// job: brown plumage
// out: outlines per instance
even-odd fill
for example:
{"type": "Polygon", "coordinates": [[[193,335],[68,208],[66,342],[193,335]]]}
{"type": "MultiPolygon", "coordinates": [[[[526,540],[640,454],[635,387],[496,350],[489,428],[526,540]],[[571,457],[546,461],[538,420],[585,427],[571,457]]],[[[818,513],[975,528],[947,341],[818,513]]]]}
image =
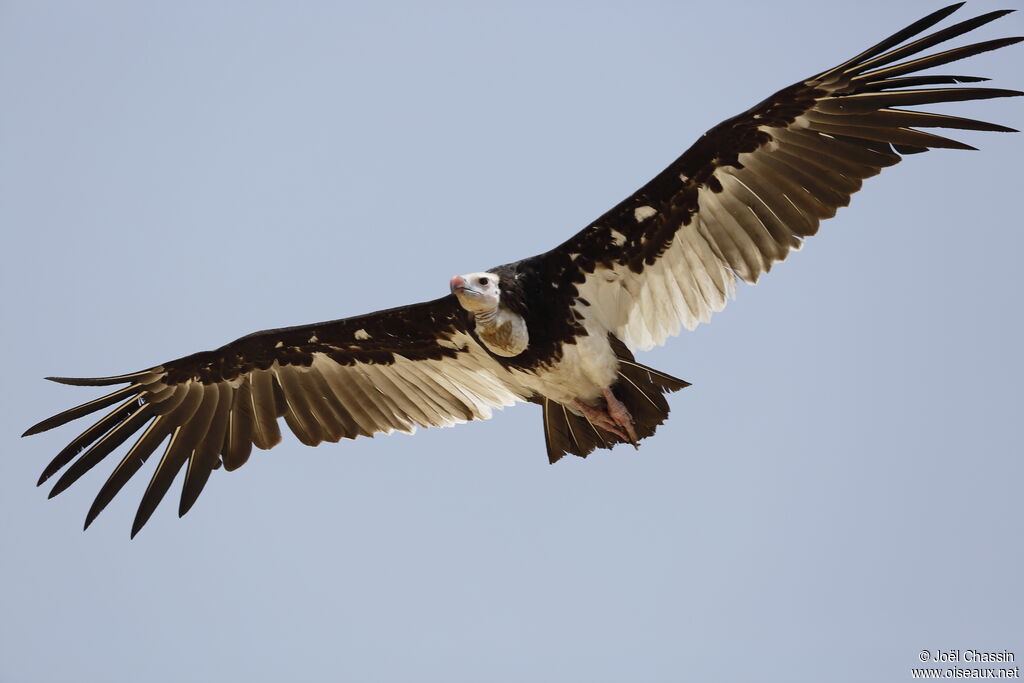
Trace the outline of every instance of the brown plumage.
{"type": "Polygon", "coordinates": [[[493,309],[517,323],[525,348],[479,337],[476,314],[456,295],[348,319],[254,333],[213,351],[201,352],[128,375],[93,379],[50,378],[70,385],[126,387],[37,423],[24,434],[35,434],[114,406],[107,414],[70,442],[43,471],[40,484],[64,469],[49,495],[60,493],[132,437],[138,436],[102,487],[86,518],[86,527],[160,446],[166,443],[136,515],[132,535],[145,524],[179,471],[186,470],[178,514],[189,511],[215,468],[234,469],[246,462],[253,446],[266,450],[280,441],[280,417],[305,445],[426,426],[442,426],[489,417],[493,408],[528,400],[542,405],[549,461],[650,437],[669,414],[665,395],[688,384],[635,362],[631,352],[664,343],[669,336],[706,321],[728,301],[738,279],[751,283],[797,248],[860,189],[862,182],[903,157],[936,148],[973,149],[922,127],[1007,132],[1006,126],[904,107],[1022,95],[1020,91],[974,86],[985,78],[917,72],[1020,42],[1021,37],[990,40],[927,54],[921,53],[1005,15],[1009,10],[992,12],[916,38],[959,8],[959,4],[934,12],[840,65],[778,91],[749,110],[715,126],[650,182],[554,249],[534,257],[490,269],[483,275],[499,284],[493,309]],[[617,401],[632,415],[628,423],[614,423],[617,401]],[[606,430],[590,419],[607,417],[606,430]]]}

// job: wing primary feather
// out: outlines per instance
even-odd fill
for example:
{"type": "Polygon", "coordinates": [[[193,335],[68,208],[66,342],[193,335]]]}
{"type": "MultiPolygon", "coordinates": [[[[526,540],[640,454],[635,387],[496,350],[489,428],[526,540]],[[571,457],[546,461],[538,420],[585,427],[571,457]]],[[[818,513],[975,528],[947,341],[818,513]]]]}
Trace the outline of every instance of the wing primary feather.
{"type": "Polygon", "coordinates": [[[132,373],[117,376],[94,378],[50,377],[45,377],[46,380],[67,385],[78,386],[105,386],[137,381],[144,384],[141,379],[151,375],[155,378],[163,372],[163,366],[158,367],[132,373]]]}
{"type": "Polygon", "coordinates": [[[135,537],[149,519],[165,495],[174,478],[180,471],[190,452],[184,447],[184,443],[180,436],[184,430],[184,426],[177,426],[172,433],[160,462],[151,479],[135,515],[131,531],[131,539],[135,537]]]}
{"type": "Polygon", "coordinates": [[[989,78],[958,75],[926,75],[897,78],[885,78],[877,81],[871,80],[865,81],[859,85],[858,90],[862,92],[877,92],[895,88],[908,88],[927,85],[952,85],[956,84],[985,82],[990,80],[989,78]]]}
{"type": "Polygon", "coordinates": [[[149,388],[145,395],[146,402],[156,405],[165,401],[169,398],[173,396],[179,384],[169,384],[159,383],[149,388]]]}
{"type": "Polygon", "coordinates": [[[84,449],[130,416],[139,407],[137,399],[133,397],[123,403],[80,434],[55,456],[43,471],[38,481],[37,486],[42,484],[62,468],[84,449]]]}
{"type": "Polygon", "coordinates": [[[814,128],[827,133],[834,133],[869,140],[894,144],[903,144],[926,148],[948,148],[966,150],[975,150],[972,146],[941,136],[908,128],[899,128],[849,125],[843,124],[838,125],[814,118],[814,128]]]}
{"type": "Polygon", "coordinates": [[[33,435],[49,430],[112,405],[129,396],[133,396],[142,393],[145,388],[140,384],[136,383],[118,390],[89,402],[79,405],[50,417],[34,425],[23,433],[22,437],[33,435]]]}
{"type": "MultiPolygon", "coordinates": [[[[871,81],[892,76],[901,76],[908,73],[919,71],[949,63],[1014,44],[1024,40],[1021,36],[985,41],[951,49],[887,67],[869,71],[863,70],[879,65],[872,63],[860,65],[855,71],[861,74],[850,81],[855,82],[859,79],[871,81]]],[[[896,57],[879,63],[884,64],[900,57],[896,57]]],[[[919,51],[915,50],[907,54],[919,51]]]]}
{"type": "MultiPolygon", "coordinates": [[[[202,402],[204,388],[197,382],[189,382],[178,386],[173,397],[155,408],[157,415],[156,419],[150,424],[110,475],[98,494],[86,517],[85,528],[89,526],[110,501],[142,466],[166,438],[170,434],[178,433],[179,428],[190,421],[202,402]]],[[[163,494],[156,495],[157,491],[151,486],[144,497],[140,507],[155,507],[163,494]]],[[[160,465],[165,465],[167,449],[165,455],[158,468],[154,478],[159,474],[160,465]]]]}
{"type": "Polygon", "coordinates": [[[182,426],[182,430],[177,435],[175,449],[166,456],[172,459],[171,466],[174,467],[174,459],[181,459],[174,470],[175,475],[185,463],[191,463],[196,452],[207,438],[218,406],[220,390],[215,385],[202,385],[203,391],[202,400],[191,420],[182,426]]]}
{"type": "MultiPolygon", "coordinates": [[[[885,128],[911,126],[995,132],[1017,132],[1013,129],[997,124],[955,116],[910,110],[882,108],[869,113],[859,114],[829,114],[818,112],[811,113],[807,119],[834,124],[885,128]]],[[[784,150],[780,148],[775,154],[780,153],[784,150]]]]}
{"type": "Polygon", "coordinates": [[[250,386],[248,378],[240,383],[238,387],[234,388],[232,406],[230,413],[229,424],[223,455],[223,462],[226,471],[232,471],[243,465],[248,460],[252,448],[254,423],[250,386]]]}
{"type": "Polygon", "coordinates": [[[179,517],[184,516],[194,504],[204,487],[216,463],[226,438],[228,419],[233,401],[233,390],[226,382],[208,386],[207,391],[214,390],[213,398],[207,399],[215,402],[208,425],[201,431],[195,447],[189,457],[179,505],[179,517]]]}
{"type": "Polygon", "coordinates": [[[144,424],[154,416],[154,410],[152,404],[145,404],[137,408],[132,415],[113,429],[81,455],[59,479],[47,497],[52,498],[62,492],[103,459],[126,440],[144,424]]]}
{"type": "Polygon", "coordinates": [[[147,400],[153,406],[155,414],[160,415],[167,415],[175,412],[189,394],[191,384],[179,384],[173,386],[173,392],[164,400],[158,403],[147,400]]]}
{"type": "Polygon", "coordinates": [[[141,436],[132,446],[101,488],[87,514],[83,529],[87,529],[105,507],[141,467],[152,453],[175,428],[168,415],[158,415],[147,427],[141,436]]]}
{"type": "Polygon", "coordinates": [[[168,423],[175,425],[171,433],[171,437],[143,495],[134,520],[131,533],[133,539],[149,519],[165,495],[169,487],[191,453],[194,445],[196,431],[205,416],[196,414],[208,403],[205,386],[198,382],[191,382],[188,386],[188,393],[178,409],[167,417],[168,423]]]}
{"type": "Polygon", "coordinates": [[[883,53],[940,22],[962,6],[965,2],[959,2],[936,11],[918,20],[852,58],[816,77],[815,80],[824,80],[847,71],[850,67],[883,53]]]}
{"type": "Polygon", "coordinates": [[[996,88],[972,88],[944,88],[910,89],[859,93],[820,100],[816,106],[817,111],[836,114],[857,113],[866,113],[880,109],[898,106],[908,106],[973,100],[992,99],[1024,95],[1022,91],[996,88]]]}

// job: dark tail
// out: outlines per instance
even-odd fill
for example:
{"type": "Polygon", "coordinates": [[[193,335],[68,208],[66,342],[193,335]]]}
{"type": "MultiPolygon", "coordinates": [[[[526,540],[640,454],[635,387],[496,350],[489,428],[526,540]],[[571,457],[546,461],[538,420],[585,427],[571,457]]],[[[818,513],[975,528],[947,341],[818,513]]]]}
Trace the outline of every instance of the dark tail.
{"type": "MultiPolygon", "coordinates": [[[[612,387],[612,392],[626,406],[633,418],[638,441],[653,435],[657,427],[667,419],[670,409],[664,394],[680,390],[690,383],[637,363],[630,352],[620,340],[609,334],[612,348],[619,360],[619,379],[612,387]]],[[[595,426],[585,417],[575,414],[570,408],[545,398],[540,398],[536,401],[542,404],[545,440],[550,463],[554,463],[567,453],[585,457],[597,448],[609,449],[619,443],[628,443],[621,438],[595,426]]]]}

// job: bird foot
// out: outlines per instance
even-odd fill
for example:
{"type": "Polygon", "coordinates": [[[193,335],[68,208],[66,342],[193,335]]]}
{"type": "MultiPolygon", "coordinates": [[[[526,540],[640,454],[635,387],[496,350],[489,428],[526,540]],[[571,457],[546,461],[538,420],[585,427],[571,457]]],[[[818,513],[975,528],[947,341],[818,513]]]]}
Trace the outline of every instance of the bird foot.
{"type": "Polygon", "coordinates": [[[607,405],[600,408],[592,407],[577,399],[573,404],[593,425],[620,438],[638,448],[638,438],[634,428],[632,417],[623,403],[616,398],[609,388],[604,388],[603,393],[607,405]]]}
{"type": "Polygon", "coordinates": [[[615,397],[610,388],[604,388],[603,392],[607,405],[607,413],[615,423],[625,431],[628,436],[627,440],[636,448],[638,448],[638,438],[634,428],[632,417],[628,410],[622,402],[615,397]]]}
{"type": "Polygon", "coordinates": [[[593,407],[576,398],[574,405],[588,420],[591,424],[605,431],[613,434],[624,440],[628,440],[628,436],[620,428],[610,415],[605,409],[593,407]]]}

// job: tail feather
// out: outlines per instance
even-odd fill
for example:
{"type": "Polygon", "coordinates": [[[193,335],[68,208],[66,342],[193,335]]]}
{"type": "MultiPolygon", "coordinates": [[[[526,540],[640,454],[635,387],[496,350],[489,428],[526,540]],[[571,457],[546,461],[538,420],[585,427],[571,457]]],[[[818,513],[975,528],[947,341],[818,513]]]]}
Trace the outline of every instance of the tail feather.
{"type": "Polygon", "coordinates": [[[570,453],[584,457],[597,448],[610,448],[621,440],[617,437],[595,426],[585,417],[575,414],[562,404],[544,398],[542,399],[545,442],[550,463],[554,463],[566,453],[570,453]]]}
{"type": "MultiPolygon", "coordinates": [[[[668,418],[670,408],[664,394],[680,390],[690,383],[636,362],[628,349],[620,340],[610,335],[610,341],[619,363],[619,378],[612,386],[612,392],[626,406],[633,418],[635,431],[639,440],[652,436],[658,426],[668,418]]],[[[542,403],[545,440],[550,463],[554,463],[567,453],[583,457],[599,448],[610,449],[618,443],[628,443],[621,438],[594,425],[584,416],[577,414],[566,406],[543,397],[535,402],[542,403]]]]}

